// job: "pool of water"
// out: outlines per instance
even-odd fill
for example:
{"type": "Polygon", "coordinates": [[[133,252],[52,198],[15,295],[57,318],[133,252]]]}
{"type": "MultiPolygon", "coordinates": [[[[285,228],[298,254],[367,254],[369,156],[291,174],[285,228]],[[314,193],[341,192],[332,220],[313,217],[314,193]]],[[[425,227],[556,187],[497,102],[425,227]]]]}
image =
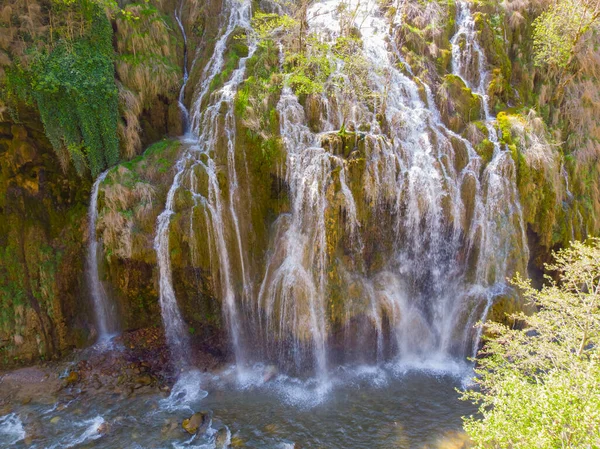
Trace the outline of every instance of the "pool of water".
{"type": "Polygon", "coordinates": [[[231,367],[217,374],[201,373],[197,371],[183,373],[169,395],[152,395],[128,399],[113,396],[99,397],[83,394],[69,402],[45,406],[25,405],[0,418],[0,448],[132,448],[215,449],[218,430],[229,435],[230,447],[265,448],[434,448],[461,447],[461,417],[475,412],[473,405],[460,400],[456,388],[464,388],[472,372],[469,366],[457,364],[444,364],[439,366],[391,365],[380,367],[365,366],[341,367],[330,372],[328,378],[302,380],[276,374],[271,367],[258,366],[242,371],[231,367]],[[203,436],[191,436],[181,429],[181,421],[197,411],[206,411],[212,416],[212,425],[203,436]],[[448,446],[448,441],[458,441],[457,446],[448,446]],[[26,434],[36,436],[32,441],[26,440],[26,434]]]}

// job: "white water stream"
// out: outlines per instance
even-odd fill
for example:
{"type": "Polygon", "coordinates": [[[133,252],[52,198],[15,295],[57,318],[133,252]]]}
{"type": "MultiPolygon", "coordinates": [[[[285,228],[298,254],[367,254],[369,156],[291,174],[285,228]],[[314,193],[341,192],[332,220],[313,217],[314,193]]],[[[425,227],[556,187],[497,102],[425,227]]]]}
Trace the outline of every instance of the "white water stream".
{"type": "Polygon", "coordinates": [[[119,328],[114,304],[110,301],[100,278],[98,259],[98,251],[100,244],[96,235],[96,226],[98,215],[98,198],[100,186],[108,174],[108,170],[99,175],[93,185],[90,199],[90,203],[88,211],[88,241],[87,264],[87,277],[93,302],[99,341],[106,340],[116,333],[119,328]]]}

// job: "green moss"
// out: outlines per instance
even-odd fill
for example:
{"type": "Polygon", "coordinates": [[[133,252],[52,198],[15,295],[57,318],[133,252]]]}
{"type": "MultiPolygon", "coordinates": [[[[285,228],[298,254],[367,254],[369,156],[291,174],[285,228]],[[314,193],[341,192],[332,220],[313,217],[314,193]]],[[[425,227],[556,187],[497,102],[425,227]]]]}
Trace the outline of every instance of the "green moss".
{"type": "Polygon", "coordinates": [[[480,120],[482,116],[482,110],[481,99],[468,88],[460,77],[452,74],[444,75],[442,86],[438,90],[438,95],[441,106],[442,117],[444,118],[450,128],[456,132],[462,132],[468,123],[480,120]]]}
{"type": "Polygon", "coordinates": [[[485,139],[474,148],[478,154],[486,164],[490,162],[493,156],[495,145],[487,139],[485,139]]]}

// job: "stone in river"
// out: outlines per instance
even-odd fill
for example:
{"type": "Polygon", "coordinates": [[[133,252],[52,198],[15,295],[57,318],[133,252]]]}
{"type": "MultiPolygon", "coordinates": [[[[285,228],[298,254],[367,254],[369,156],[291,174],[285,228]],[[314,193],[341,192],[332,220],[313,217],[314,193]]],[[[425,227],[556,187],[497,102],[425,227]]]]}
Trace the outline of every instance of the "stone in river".
{"type": "Polygon", "coordinates": [[[182,427],[190,434],[201,434],[205,432],[210,425],[211,421],[208,413],[200,412],[195,413],[188,419],[183,420],[182,427]]]}

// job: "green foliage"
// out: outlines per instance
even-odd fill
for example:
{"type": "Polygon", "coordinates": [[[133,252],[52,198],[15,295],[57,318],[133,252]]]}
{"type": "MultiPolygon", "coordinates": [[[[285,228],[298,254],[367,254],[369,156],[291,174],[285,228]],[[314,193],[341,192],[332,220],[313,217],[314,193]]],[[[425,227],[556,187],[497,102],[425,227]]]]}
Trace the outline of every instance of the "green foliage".
{"type": "Polygon", "coordinates": [[[258,40],[258,47],[253,56],[247,60],[247,78],[238,90],[235,103],[235,111],[245,127],[247,140],[252,146],[260,150],[254,154],[259,164],[265,162],[268,166],[274,161],[280,152],[279,123],[275,108],[281,88],[281,77],[279,65],[279,49],[275,42],[275,35],[292,27],[296,23],[288,16],[281,16],[274,14],[267,14],[259,11],[254,14],[253,21],[254,31],[258,40]]]}
{"type": "Polygon", "coordinates": [[[527,317],[523,313],[511,316],[523,325],[513,330],[496,322],[486,326],[490,335],[482,352],[476,382],[481,386],[481,391],[466,391],[463,396],[480,404],[481,419],[473,417],[465,419],[465,429],[478,448],[579,448],[600,446],[600,363],[598,347],[600,340],[600,239],[592,239],[588,245],[577,242],[555,254],[555,263],[545,268],[557,273],[558,283],[547,277],[548,283],[541,291],[533,289],[530,282],[517,277],[514,282],[540,311],[527,317]]]}
{"type": "Polygon", "coordinates": [[[48,138],[61,159],[64,167],[71,160],[81,175],[87,166],[94,176],[108,166],[115,164],[119,157],[117,133],[118,111],[118,99],[114,76],[112,37],[112,28],[102,8],[94,2],[84,1],[73,7],[90,8],[89,31],[84,35],[70,40],[66,37],[62,38],[51,48],[42,50],[36,53],[29,67],[19,64],[7,70],[7,89],[9,96],[37,107],[48,138]]]}
{"type": "Polygon", "coordinates": [[[316,35],[310,35],[307,40],[308,44],[308,50],[303,53],[299,52],[287,53],[285,60],[285,72],[289,75],[287,81],[297,95],[306,95],[324,92],[325,83],[332,73],[333,67],[331,63],[330,50],[329,44],[320,41],[316,35]]]}
{"type": "Polygon", "coordinates": [[[266,41],[271,40],[275,33],[288,31],[298,25],[297,21],[286,14],[282,15],[273,13],[265,13],[261,11],[257,11],[253,16],[252,21],[252,25],[253,31],[258,39],[260,45],[264,45],[266,41]]]}
{"type": "Polygon", "coordinates": [[[571,62],[572,57],[581,38],[597,21],[596,12],[592,11],[587,2],[580,0],[559,0],[553,4],[533,22],[533,37],[534,59],[535,64],[539,66],[549,65],[564,68],[571,62]]]}

